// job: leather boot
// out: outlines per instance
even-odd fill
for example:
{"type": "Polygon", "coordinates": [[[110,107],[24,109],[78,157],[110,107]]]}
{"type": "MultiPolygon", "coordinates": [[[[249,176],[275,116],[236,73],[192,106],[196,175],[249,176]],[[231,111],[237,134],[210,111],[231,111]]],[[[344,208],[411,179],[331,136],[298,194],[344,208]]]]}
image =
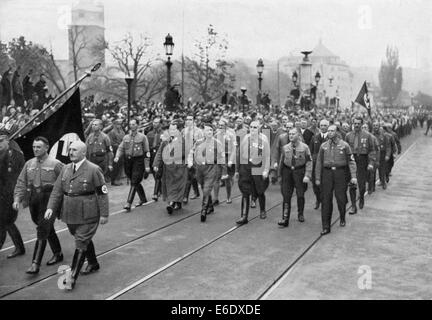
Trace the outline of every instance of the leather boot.
{"type": "Polygon", "coordinates": [[[6,230],[2,228],[0,230],[0,250],[1,250],[3,246],[6,239],[6,230]]]}
{"type": "Polygon", "coordinates": [[[249,211],[250,201],[249,195],[244,195],[242,196],[241,211],[241,219],[236,222],[239,225],[247,224],[248,222],[248,215],[249,211]]]}
{"type": "Polygon", "coordinates": [[[314,209],[316,210],[319,209],[321,202],[321,200],[319,196],[316,196],[316,201],[314,209]]]}
{"type": "Polygon", "coordinates": [[[35,274],[39,273],[39,271],[43,255],[46,247],[47,241],[48,240],[37,240],[35,244],[33,256],[32,263],[31,267],[25,272],[28,274],[35,274]]]}
{"type": "Polygon", "coordinates": [[[136,207],[142,206],[143,204],[147,202],[147,200],[145,192],[143,187],[140,182],[136,187],[136,192],[137,192],[140,199],[140,200],[136,205],[136,207]]]}
{"type": "Polygon", "coordinates": [[[201,212],[201,222],[205,222],[206,220],[207,211],[209,206],[209,197],[204,196],[203,198],[201,212]]]}
{"type": "Polygon", "coordinates": [[[53,255],[47,263],[46,263],[48,266],[53,265],[59,262],[63,261],[64,257],[63,256],[61,247],[60,242],[53,226],[52,226],[47,240],[50,247],[53,253],[53,255]]]}
{"type": "Polygon", "coordinates": [[[256,197],[254,196],[252,196],[252,198],[250,202],[250,208],[256,208],[256,197]]]}
{"type": "Polygon", "coordinates": [[[131,209],[131,205],[133,201],[136,191],[136,187],[135,185],[131,185],[126,205],[123,207],[129,212],[131,209]]]}
{"type": "Polygon", "coordinates": [[[345,218],[345,210],[342,210],[340,213],[340,225],[341,227],[345,227],[346,223],[345,218]]]}
{"type": "Polygon", "coordinates": [[[189,180],[186,184],[183,200],[183,203],[187,204],[188,202],[191,186],[191,182],[189,180]]]}
{"type": "Polygon", "coordinates": [[[210,194],[208,197],[207,213],[207,214],[211,214],[214,213],[214,203],[212,199],[212,197],[210,194]]]}
{"type": "Polygon", "coordinates": [[[86,255],[86,251],[84,250],[76,249],[74,256],[75,265],[73,262],[73,266],[71,268],[71,277],[69,285],[66,284],[66,289],[71,290],[75,289],[74,288],[81,269],[84,263],[86,255]]]}
{"type": "Polygon", "coordinates": [[[355,214],[357,213],[356,198],[356,188],[349,188],[349,191],[351,203],[352,204],[351,209],[349,213],[350,214],[355,214]]]}
{"type": "Polygon", "coordinates": [[[265,201],[266,199],[264,194],[260,194],[258,197],[260,209],[260,217],[261,219],[265,219],[266,218],[265,201]]]}
{"type": "Polygon", "coordinates": [[[232,191],[231,181],[229,177],[227,180],[226,178],[226,185],[227,201],[225,202],[229,203],[232,203],[231,196],[231,189],[232,191]]]}
{"type": "Polygon", "coordinates": [[[283,203],[283,207],[282,218],[283,219],[278,222],[279,227],[280,226],[287,227],[289,226],[290,210],[290,203],[283,203]]]}
{"type": "Polygon", "coordinates": [[[20,233],[18,229],[15,225],[16,224],[13,224],[7,228],[8,232],[14,244],[15,248],[14,252],[7,256],[8,259],[13,258],[17,256],[24,255],[25,253],[25,249],[23,241],[20,233]]]}
{"type": "Polygon", "coordinates": [[[197,179],[196,181],[196,178],[194,178],[191,183],[192,185],[193,191],[194,189],[194,196],[190,197],[191,200],[195,199],[201,196],[200,195],[197,179]]]}
{"type": "Polygon", "coordinates": [[[87,266],[84,271],[81,272],[82,275],[87,275],[99,270],[100,269],[100,265],[98,263],[96,256],[94,245],[92,241],[90,241],[87,247],[86,254],[87,259],[88,263],[87,266]]]}
{"type": "Polygon", "coordinates": [[[299,197],[297,198],[298,214],[298,219],[300,222],[304,222],[305,221],[303,213],[304,211],[305,202],[305,198],[303,197],[299,197]]]}
{"type": "Polygon", "coordinates": [[[174,202],[170,202],[166,208],[168,213],[168,214],[172,214],[174,209],[174,202]]]}
{"type": "Polygon", "coordinates": [[[363,195],[361,194],[360,193],[359,202],[359,208],[362,209],[363,209],[364,205],[364,193],[363,195]]]}
{"type": "Polygon", "coordinates": [[[154,190],[152,198],[154,201],[158,201],[159,190],[160,188],[161,180],[159,179],[155,179],[155,183],[154,190]]]}

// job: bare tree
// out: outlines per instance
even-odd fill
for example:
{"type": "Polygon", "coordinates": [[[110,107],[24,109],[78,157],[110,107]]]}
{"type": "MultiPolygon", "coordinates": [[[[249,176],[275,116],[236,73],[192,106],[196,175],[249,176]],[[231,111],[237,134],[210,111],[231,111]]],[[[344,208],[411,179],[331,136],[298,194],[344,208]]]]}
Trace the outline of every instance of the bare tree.
{"type": "Polygon", "coordinates": [[[213,26],[210,24],[205,38],[201,40],[197,40],[195,44],[197,51],[194,59],[186,57],[185,65],[185,69],[188,79],[188,84],[191,88],[193,93],[199,96],[206,102],[218,99],[224,94],[227,89],[232,89],[235,78],[231,71],[234,64],[225,60],[226,52],[228,48],[228,42],[225,37],[222,38],[218,37],[218,33],[214,30],[213,26]]]}
{"type": "MultiPolygon", "coordinates": [[[[78,81],[80,71],[86,70],[92,67],[92,64],[85,64],[83,60],[86,51],[94,56],[98,56],[102,54],[104,49],[96,45],[91,45],[86,38],[85,33],[85,27],[81,26],[74,26],[69,27],[69,52],[70,58],[72,65],[72,72],[74,77],[74,81],[78,81]]],[[[95,59],[101,61],[101,59],[95,59]]]]}
{"type": "Polygon", "coordinates": [[[33,69],[36,74],[44,73],[46,75],[47,79],[55,88],[60,93],[66,89],[66,82],[60,69],[54,58],[53,54],[49,52],[46,48],[39,44],[35,44],[30,41],[28,43],[22,35],[21,37],[12,39],[8,44],[8,53],[15,61],[16,66],[21,66],[22,72],[25,75],[29,69],[33,69]]]}
{"type": "Polygon", "coordinates": [[[105,93],[114,96],[123,100],[127,95],[127,86],[123,75],[132,75],[134,79],[131,86],[131,100],[141,100],[148,101],[163,91],[166,86],[164,74],[161,67],[163,63],[158,56],[151,53],[151,39],[142,35],[137,43],[129,32],[123,39],[117,42],[112,46],[100,39],[100,46],[106,48],[116,63],[116,66],[108,67],[105,74],[98,76],[103,79],[105,84],[99,89],[105,93]]]}

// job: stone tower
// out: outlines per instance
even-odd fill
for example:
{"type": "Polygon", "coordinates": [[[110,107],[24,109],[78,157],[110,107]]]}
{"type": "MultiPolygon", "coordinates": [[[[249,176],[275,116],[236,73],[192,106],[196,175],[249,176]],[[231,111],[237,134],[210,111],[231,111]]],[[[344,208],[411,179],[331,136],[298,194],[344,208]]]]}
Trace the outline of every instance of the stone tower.
{"type": "Polygon", "coordinates": [[[71,80],[75,81],[77,77],[81,76],[84,70],[87,70],[97,63],[101,62],[103,68],[105,64],[105,51],[103,47],[105,40],[104,15],[104,7],[102,3],[98,1],[88,0],[80,0],[78,4],[73,7],[71,13],[71,24],[68,29],[69,56],[70,72],[71,80]]]}

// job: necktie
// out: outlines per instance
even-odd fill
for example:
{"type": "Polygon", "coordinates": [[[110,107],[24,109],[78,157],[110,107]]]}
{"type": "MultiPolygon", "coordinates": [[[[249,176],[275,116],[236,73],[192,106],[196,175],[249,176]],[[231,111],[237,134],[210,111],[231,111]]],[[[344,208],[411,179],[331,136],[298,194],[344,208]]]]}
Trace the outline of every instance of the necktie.
{"type": "Polygon", "coordinates": [[[360,134],[357,134],[356,132],[354,139],[354,153],[358,154],[359,150],[357,149],[359,149],[360,141],[360,134]]]}
{"type": "Polygon", "coordinates": [[[73,164],[73,174],[77,173],[76,172],[76,164],[73,164]]]}
{"type": "Polygon", "coordinates": [[[296,147],[293,143],[292,149],[293,149],[292,164],[293,167],[295,167],[296,163],[296,159],[295,161],[296,155],[296,147]]]}

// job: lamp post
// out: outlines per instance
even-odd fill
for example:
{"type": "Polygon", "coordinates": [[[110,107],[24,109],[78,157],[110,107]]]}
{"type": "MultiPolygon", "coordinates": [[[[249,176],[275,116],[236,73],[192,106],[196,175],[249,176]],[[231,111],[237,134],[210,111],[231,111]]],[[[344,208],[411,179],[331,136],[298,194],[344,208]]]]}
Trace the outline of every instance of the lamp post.
{"type": "Polygon", "coordinates": [[[168,59],[166,63],[167,69],[167,89],[169,92],[171,85],[171,72],[170,74],[172,63],[170,57],[173,53],[173,51],[174,45],[172,36],[169,34],[165,37],[165,41],[164,44],[166,56],[168,57],[168,59]]]}
{"type": "Polygon", "coordinates": [[[302,62],[300,65],[300,91],[303,97],[302,98],[302,108],[306,109],[308,106],[310,102],[311,87],[312,77],[312,64],[308,56],[308,55],[312,53],[312,51],[304,51],[300,52],[304,55],[302,62]]]}
{"type": "Polygon", "coordinates": [[[257,66],[258,80],[258,88],[257,103],[258,105],[261,104],[261,100],[262,82],[263,78],[262,77],[263,70],[264,68],[263,59],[259,59],[258,62],[257,66]]]}
{"type": "Polygon", "coordinates": [[[317,71],[315,75],[315,83],[316,83],[314,91],[314,96],[313,101],[314,99],[314,103],[315,105],[315,101],[318,94],[318,88],[319,82],[321,78],[321,76],[319,72],[317,71]]]}
{"type": "Polygon", "coordinates": [[[297,88],[298,75],[296,70],[294,70],[292,74],[292,79],[294,87],[294,88],[290,93],[291,96],[294,97],[294,104],[295,106],[295,102],[299,99],[300,93],[298,89],[297,88]]]}
{"type": "Polygon", "coordinates": [[[129,132],[130,115],[131,101],[131,86],[134,80],[134,74],[131,72],[127,72],[129,73],[125,75],[125,80],[127,84],[128,90],[128,99],[127,118],[127,126],[129,132]]]}
{"type": "Polygon", "coordinates": [[[331,88],[333,87],[332,82],[334,79],[332,75],[329,75],[331,76],[327,79],[329,80],[329,84],[328,97],[326,99],[326,104],[328,100],[328,102],[327,106],[331,105],[331,98],[332,100],[331,96],[333,92],[331,88]]]}

